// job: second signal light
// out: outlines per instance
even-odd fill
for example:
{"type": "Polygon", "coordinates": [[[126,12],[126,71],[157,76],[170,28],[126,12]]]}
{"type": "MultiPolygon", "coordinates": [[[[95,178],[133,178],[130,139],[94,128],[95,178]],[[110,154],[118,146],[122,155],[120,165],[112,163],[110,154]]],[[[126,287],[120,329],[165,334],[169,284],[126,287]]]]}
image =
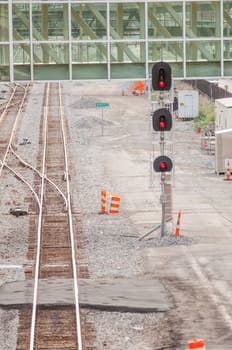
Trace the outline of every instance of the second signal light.
{"type": "Polygon", "coordinates": [[[172,118],[171,114],[168,109],[164,108],[163,108],[156,110],[153,114],[152,118],[153,128],[156,131],[170,131],[172,127],[172,118]]]}

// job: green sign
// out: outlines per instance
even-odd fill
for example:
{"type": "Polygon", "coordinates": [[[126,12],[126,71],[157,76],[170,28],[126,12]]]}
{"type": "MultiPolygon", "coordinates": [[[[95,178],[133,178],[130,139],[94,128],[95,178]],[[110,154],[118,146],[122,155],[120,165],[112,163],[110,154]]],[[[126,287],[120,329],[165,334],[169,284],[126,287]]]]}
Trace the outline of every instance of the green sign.
{"type": "Polygon", "coordinates": [[[109,103],[103,102],[97,102],[96,105],[96,107],[109,107],[109,103]]]}

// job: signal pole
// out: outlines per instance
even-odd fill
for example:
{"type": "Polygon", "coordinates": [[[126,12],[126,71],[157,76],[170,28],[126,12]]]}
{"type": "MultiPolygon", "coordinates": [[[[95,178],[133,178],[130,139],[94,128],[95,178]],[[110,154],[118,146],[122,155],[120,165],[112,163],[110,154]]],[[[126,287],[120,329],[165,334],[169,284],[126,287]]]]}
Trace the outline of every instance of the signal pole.
{"type": "Polygon", "coordinates": [[[161,172],[160,178],[161,192],[160,199],[161,209],[161,213],[160,236],[163,237],[166,232],[166,212],[167,198],[165,190],[166,178],[166,173],[171,172],[173,166],[172,161],[169,157],[165,156],[165,132],[172,130],[172,116],[169,110],[165,108],[164,99],[164,92],[170,90],[172,85],[172,75],[171,68],[169,64],[165,62],[158,62],[153,66],[152,71],[152,87],[154,91],[159,91],[160,93],[159,99],[160,99],[162,108],[157,109],[153,114],[152,119],[153,129],[158,132],[160,132],[160,156],[155,159],[153,163],[153,168],[155,172],[161,172]]]}
{"type": "Polygon", "coordinates": [[[166,198],[164,185],[165,183],[165,174],[161,174],[161,192],[160,201],[162,208],[161,225],[160,232],[160,236],[163,237],[165,235],[166,229],[165,215],[166,207],[166,198]]]}

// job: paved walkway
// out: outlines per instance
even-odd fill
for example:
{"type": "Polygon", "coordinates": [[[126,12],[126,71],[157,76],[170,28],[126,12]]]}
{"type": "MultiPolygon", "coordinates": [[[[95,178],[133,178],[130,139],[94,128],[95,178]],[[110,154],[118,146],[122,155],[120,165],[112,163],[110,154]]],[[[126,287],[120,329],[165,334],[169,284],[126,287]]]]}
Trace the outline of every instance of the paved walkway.
{"type": "MultiPolygon", "coordinates": [[[[102,279],[97,280],[85,279],[79,279],[80,307],[88,307],[106,310],[138,312],[167,311],[173,306],[168,292],[160,281],[156,279],[102,279]]],[[[73,281],[70,279],[60,279],[56,280],[40,280],[39,297],[39,304],[48,305],[65,305],[74,303],[72,285],[73,281]]],[[[0,288],[0,306],[20,307],[28,304],[32,304],[33,296],[33,280],[31,281],[22,281],[7,283],[0,288]]]]}

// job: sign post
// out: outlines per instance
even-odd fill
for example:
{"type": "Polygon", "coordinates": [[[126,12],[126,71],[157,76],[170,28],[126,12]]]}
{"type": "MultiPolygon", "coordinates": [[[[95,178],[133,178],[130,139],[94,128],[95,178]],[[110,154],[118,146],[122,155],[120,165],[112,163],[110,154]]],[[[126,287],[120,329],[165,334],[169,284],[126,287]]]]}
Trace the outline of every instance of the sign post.
{"type": "Polygon", "coordinates": [[[101,133],[103,137],[103,130],[104,132],[103,128],[104,124],[103,114],[103,110],[105,107],[109,107],[109,103],[105,102],[96,102],[96,107],[101,107],[101,129],[102,133],[101,133]]]}

